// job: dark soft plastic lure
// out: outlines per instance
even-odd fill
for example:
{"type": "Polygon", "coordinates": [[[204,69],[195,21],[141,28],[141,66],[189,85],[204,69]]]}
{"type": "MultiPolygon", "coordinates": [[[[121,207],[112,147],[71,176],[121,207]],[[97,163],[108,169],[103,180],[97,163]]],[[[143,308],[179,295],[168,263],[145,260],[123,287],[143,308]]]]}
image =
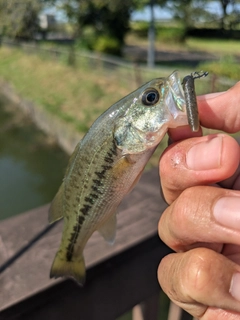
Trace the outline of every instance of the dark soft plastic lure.
{"type": "Polygon", "coordinates": [[[190,75],[188,75],[184,78],[182,83],[186,104],[186,108],[188,120],[188,122],[193,132],[197,132],[199,129],[199,123],[198,110],[196,97],[195,88],[195,82],[194,84],[195,79],[198,79],[204,77],[208,75],[208,72],[204,72],[202,71],[200,72],[195,72],[190,75]]]}

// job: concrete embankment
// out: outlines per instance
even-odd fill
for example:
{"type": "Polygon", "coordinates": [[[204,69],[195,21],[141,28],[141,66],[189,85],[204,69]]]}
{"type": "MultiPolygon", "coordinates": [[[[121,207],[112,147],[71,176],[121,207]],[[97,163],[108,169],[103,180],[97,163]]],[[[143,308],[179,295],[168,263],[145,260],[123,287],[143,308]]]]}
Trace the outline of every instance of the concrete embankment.
{"type": "Polygon", "coordinates": [[[10,84],[0,79],[0,94],[7,99],[31,118],[38,128],[42,130],[48,135],[55,139],[56,142],[66,153],[71,154],[73,151],[76,145],[83,136],[78,132],[69,124],[58,118],[57,115],[52,114],[45,110],[44,107],[33,102],[23,98],[20,94],[18,94],[10,84]]]}

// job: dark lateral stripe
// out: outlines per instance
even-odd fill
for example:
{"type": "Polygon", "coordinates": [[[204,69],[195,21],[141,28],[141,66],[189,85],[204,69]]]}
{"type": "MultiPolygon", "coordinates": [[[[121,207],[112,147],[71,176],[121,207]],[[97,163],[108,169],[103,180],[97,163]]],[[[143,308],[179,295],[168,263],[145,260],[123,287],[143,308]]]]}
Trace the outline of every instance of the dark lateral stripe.
{"type": "MultiPolygon", "coordinates": [[[[85,204],[80,208],[81,216],[77,211],[76,213],[78,216],[76,225],[74,227],[69,240],[69,244],[67,247],[67,251],[66,255],[67,261],[71,261],[73,256],[74,250],[74,246],[77,241],[81,228],[86,218],[95,202],[95,200],[99,198],[103,193],[100,188],[105,184],[101,181],[106,178],[105,173],[112,168],[112,164],[114,161],[114,156],[117,156],[117,150],[114,140],[112,146],[109,150],[108,150],[104,159],[105,164],[101,165],[102,171],[98,171],[94,172],[97,178],[92,180],[93,184],[90,188],[94,191],[90,193],[84,198],[85,204]]],[[[78,195],[76,198],[77,202],[81,201],[78,195]]],[[[86,189],[88,188],[87,185],[82,186],[86,189]]],[[[69,194],[71,191],[69,189],[69,194]]]]}
{"type": "Polygon", "coordinates": [[[111,150],[109,151],[111,151],[113,155],[117,156],[117,152],[116,147],[114,142],[114,147],[109,149],[111,150]]]}
{"type": "Polygon", "coordinates": [[[93,185],[92,187],[91,185],[91,189],[97,193],[97,194],[102,195],[103,194],[97,187],[93,185]]]}
{"type": "Polygon", "coordinates": [[[103,165],[101,166],[104,170],[105,171],[109,170],[113,167],[112,166],[108,165],[103,165]]]}
{"type": "MultiPolygon", "coordinates": [[[[67,261],[71,261],[72,259],[74,248],[74,246],[76,242],[81,229],[81,227],[85,220],[85,218],[92,207],[93,206],[87,205],[89,204],[84,204],[82,208],[80,210],[83,214],[84,215],[79,215],[78,218],[76,225],[73,227],[73,231],[69,240],[69,244],[67,248],[67,250],[66,257],[67,261]]],[[[86,197],[85,200],[86,202],[86,197]]]]}
{"type": "Polygon", "coordinates": [[[85,197],[85,199],[84,200],[89,203],[93,205],[95,201],[94,200],[93,198],[89,197],[85,197]]]}
{"type": "Polygon", "coordinates": [[[88,195],[95,199],[98,199],[100,197],[96,194],[90,193],[90,195],[88,195]]]}
{"type": "Polygon", "coordinates": [[[81,215],[78,217],[78,222],[80,226],[82,225],[85,219],[85,217],[81,215]]]}
{"type": "Polygon", "coordinates": [[[103,170],[100,172],[95,172],[95,173],[98,177],[100,179],[104,179],[105,177],[105,172],[107,171],[103,170]]]}
{"type": "Polygon", "coordinates": [[[93,178],[93,182],[98,186],[100,186],[104,184],[100,181],[102,180],[94,179],[93,178]]]}
{"type": "Polygon", "coordinates": [[[66,257],[67,261],[71,261],[72,260],[73,252],[73,245],[71,244],[69,244],[68,248],[67,246],[67,250],[66,257]]]}
{"type": "Polygon", "coordinates": [[[67,261],[71,261],[72,259],[73,254],[74,246],[77,240],[77,237],[80,231],[81,225],[82,224],[78,223],[74,226],[73,231],[73,233],[72,233],[70,238],[69,241],[70,242],[67,248],[67,250],[66,257],[67,261]]]}
{"type": "Polygon", "coordinates": [[[92,206],[85,204],[84,204],[82,208],[80,210],[83,214],[84,216],[88,214],[89,210],[93,207],[92,206]]]}
{"type": "Polygon", "coordinates": [[[67,248],[66,257],[67,261],[71,261],[72,259],[74,248],[74,246],[76,242],[82,226],[85,220],[85,217],[83,215],[79,215],[78,218],[76,225],[73,227],[73,231],[69,240],[69,244],[67,248]]]}
{"type": "Polygon", "coordinates": [[[108,163],[113,163],[114,161],[111,157],[107,157],[107,156],[103,159],[108,163]]]}

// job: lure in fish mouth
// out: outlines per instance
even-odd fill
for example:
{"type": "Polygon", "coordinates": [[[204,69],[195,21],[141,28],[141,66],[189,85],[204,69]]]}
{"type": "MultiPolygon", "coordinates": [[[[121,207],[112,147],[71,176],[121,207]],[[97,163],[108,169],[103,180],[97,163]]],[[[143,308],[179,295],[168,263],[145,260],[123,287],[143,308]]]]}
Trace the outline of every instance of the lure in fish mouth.
{"type": "Polygon", "coordinates": [[[51,205],[49,213],[49,222],[51,223],[64,217],[64,223],[62,239],[51,268],[50,277],[69,276],[75,278],[78,282],[83,284],[85,279],[85,265],[83,255],[83,249],[94,231],[98,230],[107,242],[114,243],[116,231],[116,210],[125,195],[130,192],[139,179],[149,159],[169,128],[174,128],[188,124],[185,97],[178,74],[175,70],[169,77],[155,79],[147,83],[113,105],[98,118],[81,141],[77,145],[67,167],[63,182],[51,205]]]}

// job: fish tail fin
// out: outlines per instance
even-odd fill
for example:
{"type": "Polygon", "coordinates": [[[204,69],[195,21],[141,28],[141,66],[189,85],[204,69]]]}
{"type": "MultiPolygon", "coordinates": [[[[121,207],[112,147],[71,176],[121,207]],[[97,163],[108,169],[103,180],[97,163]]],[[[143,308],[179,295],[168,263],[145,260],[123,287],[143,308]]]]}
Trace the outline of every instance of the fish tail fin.
{"type": "Polygon", "coordinates": [[[62,258],[60,254],[60,252],[59,251],[56,255],[51,268],[50,274],[50,278],[56,278],[65,276],[67,277],[69,276],[74,278],[79,284],[84,285],[85,281],[86,274],[85,265],[84,259],[82,255],[76,257],[72,257],[72,261],[66,261],[68,260],[62,258]]]}

